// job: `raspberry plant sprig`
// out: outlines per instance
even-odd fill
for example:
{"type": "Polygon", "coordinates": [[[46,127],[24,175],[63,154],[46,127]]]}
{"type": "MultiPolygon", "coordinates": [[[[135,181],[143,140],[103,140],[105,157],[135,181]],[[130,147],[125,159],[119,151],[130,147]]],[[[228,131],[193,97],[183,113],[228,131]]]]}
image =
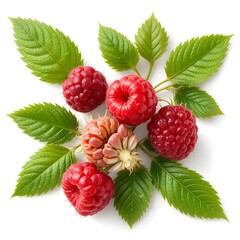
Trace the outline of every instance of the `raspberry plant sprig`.
{"type": "Polygon", "coordinates": [[[47,144],[30,157],[20,173],[13,196],[32,196],[47,193],[61,184],[65,195],[78,213],[84,216],[93,215],[105,208],[113,196],[114,205],[119,215],[131,226],[141,218],[149,206],[154,186],[168,202],[182,213],[198,218],[226,218],[216,191],[200,174],[181,165],[178,161],[187,157],[194,149],[197,139],[198,128],[196,118],[208,118],[223,114],[212,96],[199,88],[198,84],[206,80],[216,72],[222,64],[227,51],[231,36],[212,35],[195,38],[180,44],[171,53],[165,67],[166,79],[152,86],[151,75],[157,61],[167,50],[169,36],[153,14],[137,30],[134,44],[123,34],[111,28],[99,25],[99,46],[106,63],[116,71],[132,70],[134,74],[126,75],[107,86],[106,79],[101,72],[85,65],[77,46],[60,31],[35,20],[17,18],[11,19],[15,33],[16,43],[23,60],[35,76],[45,82],[62,85],[64,97],[71,110],[52,103],[42,103],[30,105],[14,112],[9,115],[27,135],[47,144]],[[74,110],[84,113],[92,111],[105,101],[109,115],[90,120],[81,133],[78,120],[74,114],[74,110]],[[163,90],[169,90],[173,95],[172,104],[162,107],[158,101],[169,102],[160,95],[163,90]],[[137,126],[147,122],[146,137],[139,142],[136,136],[137,126]],[[138,69],[138,64],[141,57],[149,62],[145,69],[138,69]],[[148,170],[139,154],[139,150],[144,153],[147,161],[152,161],[148,170]],[[114,181],[107,175],[113,171],[117,173],[114,181]],[[73,140],[76,145],[70,148],[64,144],[73,140]],[[81,149],[86,159],[76,155],[81,149]]]}

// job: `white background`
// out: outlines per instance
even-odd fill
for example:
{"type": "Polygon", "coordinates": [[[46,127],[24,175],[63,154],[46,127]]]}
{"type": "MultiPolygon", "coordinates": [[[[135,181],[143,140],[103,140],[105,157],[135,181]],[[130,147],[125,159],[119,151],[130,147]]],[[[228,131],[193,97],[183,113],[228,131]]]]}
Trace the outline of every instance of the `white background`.
{"type": "MultiPolygon", "coordinates": [[[[113,1],[109,0],[61,1],[29,1],[25,0],[17,1],[0,1],[0,81],[1,85],[0,98],[0,135],[1,139],[0,184],[0,239],[36,239],[145,239],[150,237],[158,239],[239,239],[240,214],[239,183],[240,176],[239,141],[240,132],[239,127],[239,93],[240,83],[239,78],[240,56],[240,18],[238,0],[203,0],[199,1],[187,0],[140,0],[136,1],[126,0],[113,1]],[[17,178],[22,166],[34,152],[43,145],[24,134],[6,114],[10,113],[31,103],[51,102],[60,104],[67,107],[61,94],[61,87],[52,85],[39,81],[24,64],[15,46],[11,23],[8,17],[18,17],[37,19],[58,28],[71,38],[78,45],[86,64],[92,66],[104,74],[110,82],[127,73],[116,73],[105,64],[98,47],[98,23],[114,28],[123,33],[133,41],[137,29],[145,20],[149,18],[152,12],[167,30],[169,37],[169,50],[162,59],[157,62],[152,77],[154,83],[164,79],[164,65],[170,51],[181,42],[194,37],[215,33],[228,35],[233,34],[228,54],[220,71],[200,86],[213,95],[226,115],[207,120],[198,120],[199,130],[199,140],[194,152],[187,160],[181,161],[184,165],[199,172],[210,182],[218,192],[229,221],[221,220],[202,220],[183,215],[168,205],[156,191],[154,191],[150,207],[144,217],[130,229],[126,223],[119,217],[113,207],[113,202],[104,210],[95,216],[91,217],[80,217],[70,205],[60,188],[42,196],[29,198],[23,197],[11,198],[17,178]]],[[[144,72],[145,61],[141,61],[140,71],[144,72]]]]}

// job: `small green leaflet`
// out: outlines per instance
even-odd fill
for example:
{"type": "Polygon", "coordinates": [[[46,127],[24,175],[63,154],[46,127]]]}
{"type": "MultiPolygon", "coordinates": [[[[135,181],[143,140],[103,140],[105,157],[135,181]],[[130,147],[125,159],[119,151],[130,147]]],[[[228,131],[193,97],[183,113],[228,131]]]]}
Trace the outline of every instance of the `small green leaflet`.
{"type": "Polygon", "coordinates": [[[18,125],[25,133],[34,138],[42,142],[46,142],[50,144],[58,144],[67,142],[73,139],[77,135],[79,135],[78,128],[78,123],[77,119],[71,112],[60,106],[56,104],[54,105],[50,103],[45,103],[41,104],[35,104],[16,111],[8,115],[18,124],[18,125]]]}
{"type": "Polygon", "coordinates": [[[220,218],[227,219],[224,213],[217,193],[207,181],[203,180],[203,177],[197,173],[184,167],[176,161],[172,161],[168,159],[158,156],[155,161],[152,161],[151,170],[150,170],[155,187],[159,190],[164,198],[167,199],[168,203],[173,206],[181,212],[188,215],[192,216],[196,216],[200,218],[220,218]]]}
{"type": "Polygon", "coordinates": [[[107,64],[112,68],[118,71],[122,71],[131,69],[135,69],[135,68],[139,61],[139,55],[137,50],[127,37],[113,29],[100,25],[99,26],[99,34],[98,38],[101,52],[104,59],[105,59],[107,64]]]}
{"type": "Polygon", "coordinates": [[[187,108],[192,111],[195,116],[201,118],[209,118],[215,116],[217,116],[223,114],[223,113],[212,96],[211,96],[206,92],[196,87],[188,87],[190,88],[180,87],[182,88],[178,88],[176,92],[174,97],[175,103],[179,104],[183,104],[187,108]]]}
{"type": "Polygon", "coordinates": [[[152,15],[149,19],[145,21],[139,29],[137,35],[135,35],[135,43],[141,56],[149,61],[153,63],[163,55],[167,49],[168,43],[168,38],[167,34],[165,30],[158,21],[155,17],[153,13],[152,15]]]}
{"type": "Polygon", "coordinates": [[[22,56],[23,61],[27,64],[25,65],[32,70],[34,75],[38,77],[43,81],[47,82],[52,83],[62,84],[64,80],[66,80],[71,70],[79,65],[83,65],[83,61],[81,57],[81,53],[79,52],[78,48],[70,39],[57,29],[54,29],[50,26],[40,22],[36,20],[17,18],[10,18],[13,24],[13,28],[15,33],[16,43],[18,45],[18,49],[22,56]]]}
{"type": "Polygon", "coordinates": [[[153,188],[150,174],[148,170],[143,166],[137,168],[130,174],[128,170],[124,170],[120,172],[115,180],[115,191],[114,204],[116,209],[121,217],[128,223],[130,227],[141,218],[147,209],[149,205],[152,193],[153,188]]]}
{"type": "Polygon", "coordinates": [[[18,196],[31,196],[38,195],[49,192],[55,188],[60,185],[63,173],[65,172],[70,165],[76,162],[75,156],[73,152],[66,148],[58,145],[46,145],[33,155],[27,163],[23,167],[23,169],[19,175],[18,182],[14,193],[11,197],[18,196]]]}
{"type": "Polygon", "coordinates": [[[204,81],[215,73],[222,64],[227,52],[231,36],[215,35],[211,35],[207,36],[204,36],[200,38],[194,38],[179,45],[177,47],[171,54],[166,64],[165,70],[168,78],[172,82],[181,86],[193,86],[200,83],[204,81]]]}

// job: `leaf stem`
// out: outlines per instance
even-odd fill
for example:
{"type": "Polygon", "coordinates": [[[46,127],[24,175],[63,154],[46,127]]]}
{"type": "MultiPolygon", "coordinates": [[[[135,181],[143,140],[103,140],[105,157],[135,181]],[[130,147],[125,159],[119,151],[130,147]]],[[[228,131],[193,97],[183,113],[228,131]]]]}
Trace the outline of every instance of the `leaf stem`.
{"type": "Polygon", "coordinates": [[[174,84],[170,84],[170,85],[164,87],[154,91],[157,93],[161,91],[166,90],[174,86],[174,84]]]}
{"type": "Polygon", "coordinates": [[[138,142],[138,143],[137,147],[143,143],[145,141],[146,141],[147,138],[146,137],[142,139],[138,142]]]}
{"type": "MultiPolygon", "coordinates": [[[[142,145],[142,143],[141,143],[139,144],[138,145],[138,146],[151,160],[156,162],[156,160],[152,154],[142,145]]],[[[142,142],[144,139],[141,141],[142,142]]]]}
{"type": "Polygon", "coordinates": [[[175,94],[177,90],[176,89],[175,87],[171,87],[167,89],[174,94],[175,94]]]}
{"type": "Polygon", "coordinates": [[[105,167],[98,167],[99,170],[107,174],[109,174],[109,170],[114,166],[112,165],[109,166],[104,168],[105,167]]]}
{"type": "Polygon", "coordinates": [[[154,89],[158,88],[159,86],[171,80],[167,78],[168,79],[166,79],[154,86],[154,89]]]}
{"type": "Polygon", "coordinates": [[[78,131],[71,131],[77,136],[75,137],[79,137],[79,138],[83,135],[78,131]]]}
{"type": "Polygon", "coordinates": [[[169,105],[174,105],[172,99],[168,99],[171,101],[169,101],[165,99],[161,99],[161,98],[157,100],[160,102],[164,102],[168,104],[169,105]]]}
{"type": "Polygon", "coordinates": [[[79,144],[75,146],[70,150],[73,152],[74,152],[82,145],[80,144],[79,144]]]}
{"type": "Polygon", "coordinates": [[[149,68],[147,74],[145,78],[147,80],[149,80],[150,76],[151,75],[154,64],[155,63],[151,61],[150,63],[149,61],[149,68]]]}
{"type": "Polygon", "coordinates": [[[132,67],[132,70],[134,70],[138,76],[142,76],[141,75],[137,68],[136,67],[132,67]]]}
{"type": "Polygon", "coordinates": [[[132,130],[133,133],[134,131],[135,130],[137,126],[133,126],[129,128],[132,130]]]}

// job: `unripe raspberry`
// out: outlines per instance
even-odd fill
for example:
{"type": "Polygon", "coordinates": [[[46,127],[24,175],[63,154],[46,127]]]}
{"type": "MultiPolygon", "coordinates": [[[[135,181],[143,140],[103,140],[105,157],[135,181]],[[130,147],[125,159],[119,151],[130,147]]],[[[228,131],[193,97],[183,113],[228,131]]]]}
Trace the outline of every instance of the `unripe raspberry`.
{"type": "Polygon", "coordinates": [[[89,112],[93,110],[104,102],[106,94],[107,86],[106,80],[102,73],[98,72],[94,68],[87,66],[79,66],[71,71],[69,75],[67,80],[65,80],[62,87],[63,89],[63,94],[68,105],[77,111],[85,113],[85,112],[89,112]]]}
{"type": "Polygon", "coordinates": [[[117,118],[119,122],[130,125],[138,125],[150,119],[155,112],[158,101],[158,99],[152,86],[149,82],[139,76],[133,74],[125,76],[119,80],[115,80],[109,87],[107,91],[106,100],[106,105],[110,113],[117,118]]]}
{"type": "Polygon", "coordinates": [[[104,147],[103,152],[102,150],[103,155],[103,159],[108,165],[113,164],[113,170],[117,171],[121,171],[125,169],[129,170],[131,172],[133,171],[135,167],[139,166],[140,157],[139,157],[138,153],[135,149],[138,143],[137,137],[136,136],[131,129],[130,129],[123,124],[121,124],[118,128],[117,132],[111,135],[104,147]]]}
{"type": "Polygon", "coordinates": [[[105,116],[94,120],[90,121],[86,126],[83,132],[82,137],[82,147],[86,157],[89,161],[99,166],[105,167],[107,164],[103,159],[104,156],[102,151],[109,138],[112,134],[116,133],[119,126],[118,120],[105,116]]]}
{"type": "Polygon", "coordinates": [[[62,187],[66,196],[71,203],[75,208],[77,212],[83,216],[93,215],[105,208],[107,206],[114,194],[114,184],[111,178],[106,174],[97,169],[97,168],[94,164],[87,162],[82,163],[77,163],[70,166],[64,174],[62,180],[62,187]]]}
{"type": "Polygon", "coordinates": [[[196,119],[194,115],[188,110],[182,106],[165,106],[160,109],[158,113],[153,116],[151,120],[147,126],[148,132],[148,137],[152,145],[155,149],[160,155],[173,160],[180,160],[186,158],[193,150],[195,146],[198,137],[197,134],[198,129],[196,125],[196,119]]]}

